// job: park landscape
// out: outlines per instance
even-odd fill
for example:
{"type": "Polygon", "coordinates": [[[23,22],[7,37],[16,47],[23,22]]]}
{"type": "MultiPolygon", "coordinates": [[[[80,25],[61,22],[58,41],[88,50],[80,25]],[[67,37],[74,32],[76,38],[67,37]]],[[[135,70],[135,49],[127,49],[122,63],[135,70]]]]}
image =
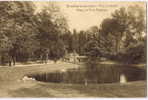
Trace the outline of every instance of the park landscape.
{"type": "Polygon", "coordinates": [[[146,48],[147,47],[146,42],[146,2],[70,2],[56,2],[10,1],[1,1],[0,4],[0,97],[42,97],[55,98],[92,97],[147,97],[147,82],[146,77],[147,73],[146,56],[147,53],[146,48]],[[103,7],[106,6],[106,9],[103,7]]]}

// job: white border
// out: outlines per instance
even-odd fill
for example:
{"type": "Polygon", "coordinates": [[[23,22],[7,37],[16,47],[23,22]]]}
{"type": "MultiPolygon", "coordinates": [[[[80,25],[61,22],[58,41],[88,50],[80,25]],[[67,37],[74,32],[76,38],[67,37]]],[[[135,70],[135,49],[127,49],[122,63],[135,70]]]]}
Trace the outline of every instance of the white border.
{"type": "MultiPolygon", "coordinates": [[[[100,97],[96,98],[0,98],[0,100],[23,100],[21,99],[28,100],[67,100],[65,99],[70,100],[76,100],[74,99],[81,100],[113,100],[111,99],[118,100],[126,100],[124,99],[129,100],[147,100],[148,99],[148,95],[147,97],[141,98],[104,98],[100,97]]],[[[138,2],[136,1],[141,2],[146,2],[147,4],[147,8],[148,6],[148,1],[146,0],[0,0],[1,1],[43,1],[41,2],[48,1],[70,1],[68,2],[73,1],[87,1],[92,2],[90,1],[94,2],[92,1],[99,1],[97,2],[103,1],[107,2],[111,1],[116,2],[124,1],[133,2],[138,2]]],[[[148,20],[146,20],[147,22],[147,33],[148,31],[148,20]]],[[[148,50],[148,40],[147,41],[147,52],[148,50]]],[[[148,16],[148,7],[147,9],[147,18],[148,16]]],[[[148,52],[147,54],[147,63],[148,61],[148,52]]],[[[148,82],[148,73],[147,75],[147,84],[148,82]]],[[[148,71],[148,65],[147,67],[147,73],[148,71]]],[[[148,91],[148,87],[147,85],[147,89],[148,91]]],[[[148,39],[148,37],[146,38],[148,39]]]]}
{"type": "Polygon", "coordinates": [[[47,1],[87,1],[92,2],[90,1],[94,2],[92,1],[99,1],[97,2],[102,1],[106,1],[104,2],[108,1],[106,2],[113,1],[118,2],[122,1],[135,2],[139,1],[140,2],[148,2],[147,0],[0,0],[1,1],[44,1],[42,2],[47,1]]]}

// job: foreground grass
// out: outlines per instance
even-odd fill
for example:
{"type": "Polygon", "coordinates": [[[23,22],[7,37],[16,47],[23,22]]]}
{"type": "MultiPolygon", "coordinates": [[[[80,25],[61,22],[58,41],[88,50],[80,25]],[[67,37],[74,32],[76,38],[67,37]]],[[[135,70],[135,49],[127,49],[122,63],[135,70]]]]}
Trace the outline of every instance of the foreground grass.
{"type": "Polygon", "coordinates": [[[128,82],[130,83],[124,84],[117,83],[111,84],[89,84],[88,86],[76,84],[53,83],[48,83],[33,81],[23,81],[22,79],[25,75],[33,73],[52,72],[56,70],[60,70],[70,68],[78,67],[77,65],[65,63],[59,63],[57,64],[37,65],[18,66],[16,67],[0,67],[0,97],[145,97],[146,95],[146,81],[128,82]]]}

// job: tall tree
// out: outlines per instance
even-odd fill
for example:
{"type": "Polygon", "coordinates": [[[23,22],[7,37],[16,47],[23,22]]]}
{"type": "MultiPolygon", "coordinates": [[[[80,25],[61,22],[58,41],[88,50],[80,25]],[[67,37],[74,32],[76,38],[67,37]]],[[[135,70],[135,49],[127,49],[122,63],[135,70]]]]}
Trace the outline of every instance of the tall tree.
{"type": "MultiPolygon", "coordinates": [[[[60,39],[61,35],[62,35],[68,32],[68,27],[67,22],[65,18],[60,11],[60,9],[53,3],[49,3],[47,7],[43,8],[42,11],[36,14],[37,18],[36,16],[36,23],[38,31],[36,35],[36,37],[39,43],[38,53],[41,57],[42,59],[45,53],[47,53],[46,55],[50,56],[49,58],[53,59],[52,60],[56,59],[56,60],[63,56],[62,54],[58,54],[65,52],[61,50],[63,50],[65,50],[65,45],[64,47],[63,42],[61,38],[60,39]],[[62,44],[59,43],[60,40],[62,44]],[[60,53],[59,51],[60,49],[61,51],[60,53]]],[[[44,58],[46,58],[45,56],[44,58]]]]}
{"type": "Polygon", "coordinates": [[[103,21],[101,25],[101,31],[100,31],[102,39],[104,38],[106,39],[105,43],[107,43],[107,42],[113,46],[112,50],[111,50],[112,52],[115,51],[114,53],[117,54],[123,50],[124,50],[130,46],[130,44],[137,43],[139,39],[145,31],[145,25],[146,27],[145,20],[144,9],[139,8],[141,7],[134,6],[126,8],[121,8],[117,10],[113,13],[111,18],[108,18],[103,21]],[[137,14],[134,13],[136,12],[137,14]]]}
{"type": "Polygon", "coordinates": [[[26,44],[32,38],[34,31],[33,23],[32,19],[34,12],[33,6],[34,6],[32,2],[19,2],[13,1],[15,2],[2,2],[0,5],[0,14],[1,12],[2,16],[0,16],[0,22],[1,20],[0,26],[1,30],[0,33],[8,39],[7,43],[5,43],[9,46],[5,46],[8,51],[7,53],[9,57],[10,64],[11,66],[11,63],[12,59],[15,65],[15,60],[19,57],[18,54],[19,52],[21,55],[24,50],[23,51],[20,49],[25,47],[23,46],[27,46],[25,49],[29,48],[27,47],[29,46],[26,44]]]}
{"type": "MultiPolygon", "coordinates": [[[[104,19],[104,20],[101,25],[100,33],[99,38],[100,43],[98,44],[103,44],[105,48],[106,52],[107,50],[109,54],[114,55],[120,55],[121,53],[125,53],[131,48],[133,48],[133,45],[137,45],[142,42],[143,38],[144,37],[146,32],[145,33],[146,27],[145,18],[146,16],[144,12],[145,12],[145,9],[138,6],[130,6],[127,8],[122,8],[115,10],[114,14],[113,12],[111,18],[104,19]]],[[[120,58],[122,58],[121,56],[120,58]]]]}

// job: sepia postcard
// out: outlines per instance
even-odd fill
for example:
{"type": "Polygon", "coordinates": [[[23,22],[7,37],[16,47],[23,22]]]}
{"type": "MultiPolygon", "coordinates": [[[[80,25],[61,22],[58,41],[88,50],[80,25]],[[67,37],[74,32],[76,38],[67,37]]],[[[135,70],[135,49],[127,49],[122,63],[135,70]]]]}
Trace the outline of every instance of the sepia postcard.
{"type": "Polygon", "coordinates": [[[146,98],[147,96],[147,2],[143,1],[70,1],[0,1],[0,98],[17,98],[15,97],[28,98],[91,98],[133,98],[141,97],[146,98]]]}

